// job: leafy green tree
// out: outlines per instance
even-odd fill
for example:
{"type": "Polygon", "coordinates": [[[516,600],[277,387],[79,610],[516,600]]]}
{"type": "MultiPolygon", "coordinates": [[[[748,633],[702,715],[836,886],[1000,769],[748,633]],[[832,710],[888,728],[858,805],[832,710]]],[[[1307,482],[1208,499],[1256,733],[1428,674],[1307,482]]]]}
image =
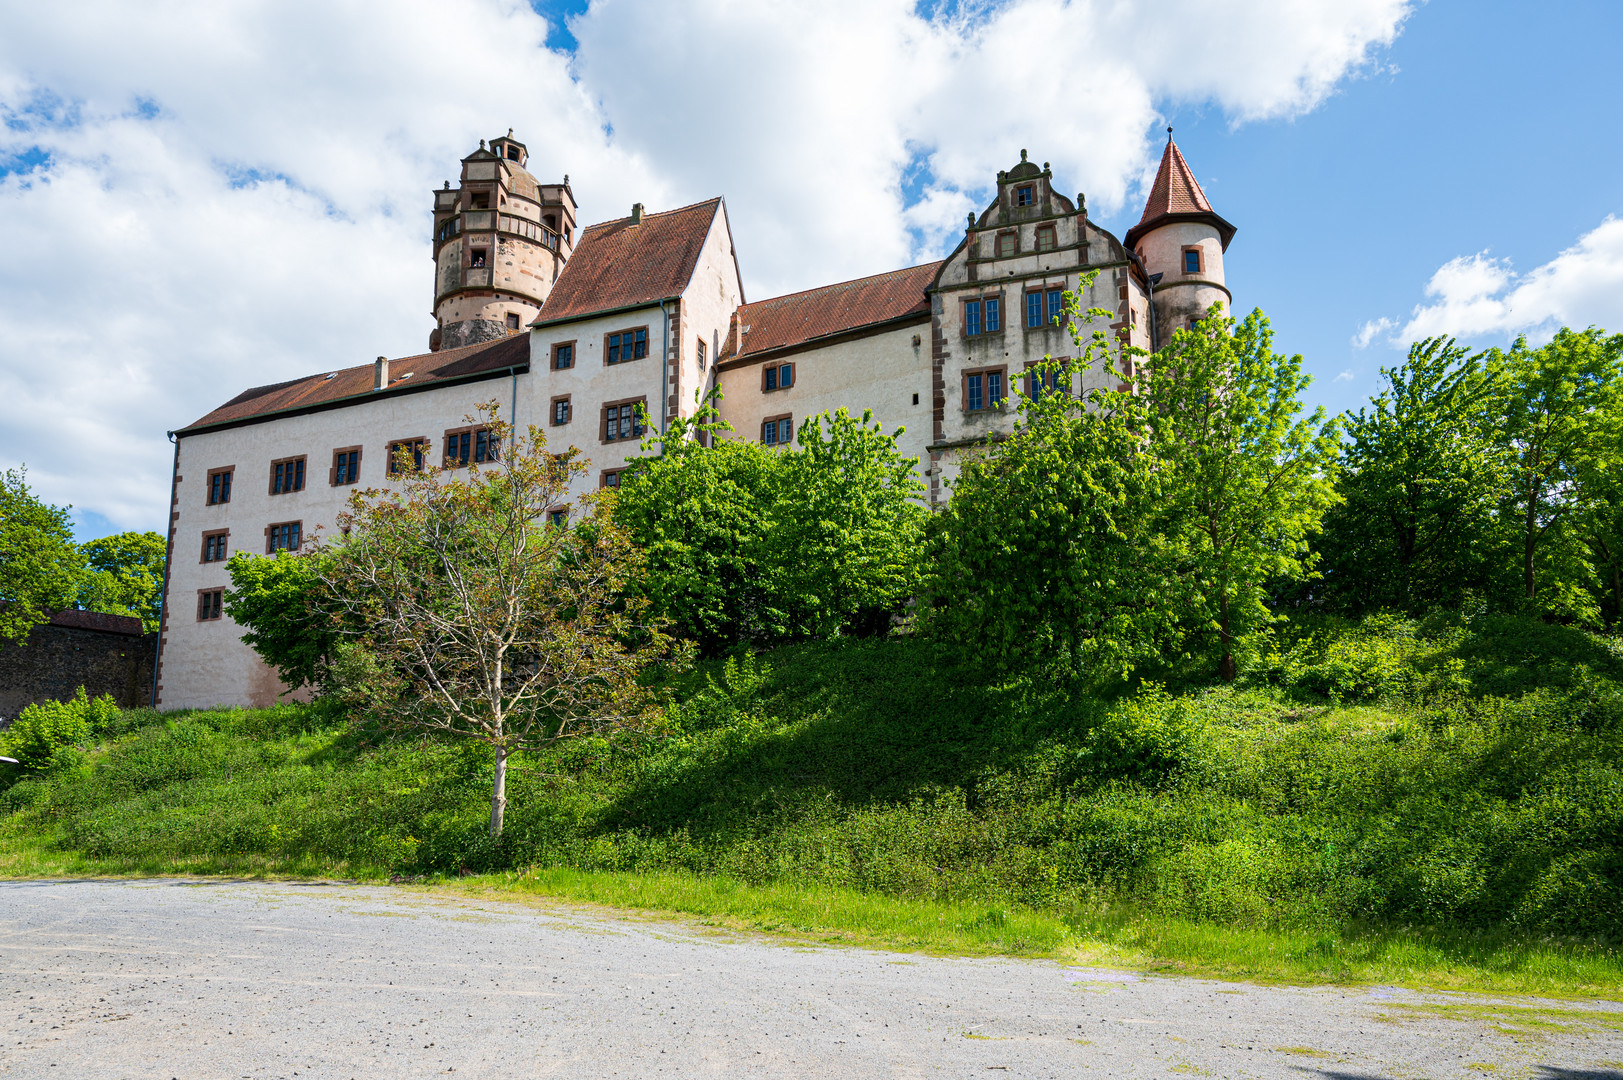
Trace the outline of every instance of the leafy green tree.
{"type": "Polygon", "coordinates": [[[1594,328],[1581,332],[1563,328],[1550,343],[1533,350],[1523,337],[1507,351],[1491,350],[1486,364],[1496,386],[1488,408],[1499,424],[1500,441],[1506,455],[1507,481],[1501,507],[1502,520],[1515,534],[1516,559],[1522,603],[1545,612],[1569,612],[1585,592],[1573,576],[1583,571],[1569,542],[1567,524],[1585,508],[1586,483],[1616,466],[1601,456],[1610,452],[1602,433],[1617,401],[1620,365],[1623,361],[1623,334],[1608,336],[1594,328]]]}
{"type": "Polygon", "coordinates": [[[1179,331],[1167,348],[1147,362],[1143,385],[1148,405],[1147,444],[1161,478],[1158,531],[1169,545],[1181,587],[1184,623],[1214,635],[1220,676],[1229,681],[1238,673],[1234,653],[1237,641],[1276,620],[1266,602],[1270,583],[1298,581],[1313,571],[1314,554],[1309,544],[1326,510],[1336,501],[1334,474],[1337,446],[1335,421],[1326,423],[1322,407],[1304,419],[1301,393],[1312,379],[1302,373],[1302,357],[1274,354],[1272,328],[1259,310],[1237,323],[1215,307],[1194,329],[1179,331]]]}
{"type": "MultiPolygon", "coordinates": [[[[952,498],[930,530],[930,624],[940,637],[1000,666],[1063,668],[1076,675],[1125,674],[1171,636],[1177,612],[1167,589],[1163,546],[1150,529],[1160,479],[1144,449],[1142,400],[1134,394],[1098,388],[1079,398],[1053,392],[1036,399],[1016,393],[1014,433],[967,458],[952,488],[952,498]]],[[[1069,298],[1080,356],[1074,365],[1085,370],[1112,363],[1106,337],[1096,328],[1085,341],[1074,297],[1069,298]]],[[[1111,313],[1099,310],[1086,313],[1090,328],[1111,313]]],[[[1037,369],[1041,376],[1058,362],[1047,361],[1037,369]]]]}
{"type": "Polygon", "coordinates": [[[1593,425],[1594,433],[1590,451],[1585,457],[1580,485],[1584,494],[1582,506],[1575,519],[1574,530],[1587,550],[1592,571],[1596,605],[1606,623],[1613,628],[1623,625],[1623,394],[1613,394],[1593,425]]]}
{"type": "Polygon", "coordinates": [[[1499,455],[1481,414],[1491,391],[1479,358],[1449,339],[1433,338],[1413,344],[1402,366],[1381,369],[1387,384],[1366,409],[1348,415],[1337,488],[1343,502],[1328,511],[1318,548],[1324,557],[1322,591],[1333,608],[1353,612],[1389,607],[1418,612],[1435,605],[1457,605],[1467,589],[1485,590],[1496,506],[1501,486],[1499,455]]]}
{"type": "Polygon", "coordinates": [[[119,707],[111,695],[104,694],[93,700],[89,698],[84,687],[79,686],[73,699],[66,701],[47,701],[26,706],[8,728],[0,734],[0,756],[11,757],[26,769],[47,769],[63,761],[62,751],[88,740],[100,732],[119,715],[119,707]]]}
{"type": "Polygon", "coordinates": [[[84,575],[84,558],[73,539],[68,507],[57,507],[42,503],[28,488],[25,467],[0,472],[0,640],[25,641],[32,628],[49,620],[50,611],[74,607],[84,575]]]}
{"type": "Polygon", "coordinates": [[[297,553],[282,551],[268,557],[239,550],[226,564],[233,586],[225,593],[224,608],[231,619],[245,630],[241,638],[269,665],[276,669],[283,682],[294,688],[323,684],[341,635],[323,576],[330,571],[331,554],[319,548],[297,553]]]}
{"type": "Polygon", "coordinates": [[[81,546],[86,566],[86,574],[79,591],[78,607],[87,610],[140,617],[147,632],[155,632],[159,627],[166,549],[166,539],[155,531],[122,533],[89,542],[81,546]]]}
{"type": "Polygon", "coordinates": [[[797,450],[771,450],[754,441],[720,437],[731,428],[719,419],[714,392],[692,417],[673,421],[664,435],[649,435],[642,456],[622,476],[613,514],[646,557],[645,597],[678,634],[712,656],[739,642],[773,642],[813,636],[884,631],[916,589],[918,550],[926,517],[914,461],[866,413],[860,420],[843,411],[809,418],[800,427],[797,450]]]}
{"type": "Polygon", "coordinates": [[[669,621],[673,633],[696,644],[705,655],[715,655],[738,642],[772,640],[785,633],[786,615],[775,604],[784,590],[775,577],[781,563],[771,546],[772,517],[783,483],[781,456],[757,442],[717,438],[728,429],[714,407],[719,393],[704,401],[695,415],[674,420],[663,435],[651,435],[643,446],[648,455],[636,460],[622,476],[614,507],[615,521],[628,532],[644,556],[643,595],[658,616],[669,621]]]}
{"type": "Polygon", "coordinates": [[[778,488],[769,541],[783,562],[777,579],[786,590],[779,603],[789,616],[792,635],[828,637],[846,632],[883,633],[915,593],[919,578],[919,553],[927,513],[921,501],[924,488],[917,474],[917,460],[899,452],[896,441],[903,429],[887,436],[867,411],[858,420],[843,409],[804,420],[797,437],[798,449],[782,455],[782,485],[778,488]]]}
{"type": "Polygon", "coordinates": [[[505,784],[508,759],[515,750],[545,746],[570,737],[639,726],[653,716],[640,678],[646,668],[670,656],[672,643],[638,597],[642,561],[625,533],[598,505],[609,497],[596,492],[575,500],[573,521],[555,522],[549,511],[568,500],[570,479],[586,469],[571,453],[549,454],[542,429],[531,426],[526,439],[516,440],[491,403],[483,408],[494,437],[506,451],[498,462],[466,469],[416,468],[404,449],[395,463],[402,477],[397,489],[356,491],[338,522],[348,538],[321,548],[331,557],[321,578],[345,641],[338,651],[334,682],[348,702],[388,726],[484,743],[493,753],[490,833],[500,836],[506,803],[505,784]]]}

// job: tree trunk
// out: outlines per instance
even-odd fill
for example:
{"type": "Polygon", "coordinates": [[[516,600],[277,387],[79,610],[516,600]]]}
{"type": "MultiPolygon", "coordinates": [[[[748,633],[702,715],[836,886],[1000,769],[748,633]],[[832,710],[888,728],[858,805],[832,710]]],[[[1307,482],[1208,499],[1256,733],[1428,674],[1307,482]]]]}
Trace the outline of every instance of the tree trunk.
{"type": "Polygon", "coordinates": [[[1530,492],[1528,498],[1528,508],[1525,515],[1524,528],[1524,580],[1526,595],[1531,601],[1536,595],[1535,573],[1536,527],[1536,497],[1530,492]]]}
{"type": "Polygon", "coordinates": [[[508,752],[506,745],[498,745],[495,749],[495,757],[490,820],[490,833],[493,838],[499,837],[502,830],[505,808],[505,780],[508,752]]]}
{"type": "Polygon", "coordinates": [[[1237,672],[1231,649],[1231,631],[1229,601],[1226,595],[1220,600],[1220,638],[1222,650],[1219,675],[1224,681],[1230,682],[1235,679],[1237,672]]]}

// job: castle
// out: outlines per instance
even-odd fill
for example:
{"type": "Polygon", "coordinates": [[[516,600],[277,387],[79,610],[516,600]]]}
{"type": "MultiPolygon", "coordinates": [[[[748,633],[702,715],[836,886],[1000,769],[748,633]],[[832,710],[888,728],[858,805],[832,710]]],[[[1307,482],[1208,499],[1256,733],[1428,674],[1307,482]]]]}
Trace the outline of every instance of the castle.
{"type": "MultiPolygon", "coordinates": [[[[1090,221],[1084,198],[1055,190],[1051,169],[1026,160],[997,175],[995,199],[978,215],[970,213],[961,242],[945,260],[747,303],[723,199],[650,214],[638,203],[627,216],[580,229],[570,183],[542,184],[526,170],[527,149],[508,132],[463,159],[459,185],[433,192],[434,328],[425,354],[341,368],[246,391],[173,434],[175,449],[157,703],[169,708],[270,704],[287,689],[245,644],[221,605],[231,552],[297,550],[320,525],[330,529],[355,485],[386,486],[390,462],[402,448],[422,462],[455,467],[483,461],[495,452],[482,431],[463,419],[494,398],[517,424],[545,426],[553,447],[577,446],[591,465],[586,483],[612,487],[642,440],[639,406],[661,430],[717,387],[731,437],[787,445],[802,419],[842,407],[871,413],[918,463],[932,505],[945,499],[962,451],[1011,426],[1010,394],[1042,392],[1032,365],[1075,355],[1062,310],[1063,294],[1078,290],[1081,307],[1113,311],[1112,340],[1153,351],[1218,300],[1229,305],[1222,260],[1235,228],[1215,213],[1170,136],[1142,218],[1121,240],[1090,221]]],[[[1098,369],[1050,376],[1071,392],[1120,374],[1098,369]]]]}

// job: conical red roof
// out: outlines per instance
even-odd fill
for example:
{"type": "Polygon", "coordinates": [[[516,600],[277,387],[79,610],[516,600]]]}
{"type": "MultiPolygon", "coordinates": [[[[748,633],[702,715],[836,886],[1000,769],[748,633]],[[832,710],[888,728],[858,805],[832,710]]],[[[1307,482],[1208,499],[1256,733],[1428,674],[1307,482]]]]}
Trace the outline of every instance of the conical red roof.
{"type": "Polygon", "coordinates": [[[1129,249],[1136,247],[1137,239],[1162,222],[1169,220],[1207,220],[1218,228],[1225,250],[1236,229],[1215,213],[1188,163],[1170,135],[1154,182],[1139,223],[1129,230],[1125,242],[1129,249]]]}

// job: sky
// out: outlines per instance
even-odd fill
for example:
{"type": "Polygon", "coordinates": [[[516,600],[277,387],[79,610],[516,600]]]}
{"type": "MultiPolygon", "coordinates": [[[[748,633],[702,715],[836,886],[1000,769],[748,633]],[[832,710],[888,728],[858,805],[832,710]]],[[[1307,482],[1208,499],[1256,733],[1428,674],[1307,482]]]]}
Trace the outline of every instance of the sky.
{"type": "Polygon", "coordinates": [[[1304,355],[1311,405],[1356,410],[1415,338],[1446,333],[1478,347],[1547,338],[1561,325],[1623,329],[1623,123],[1610,53],[1623,34],[1623,4],[1602,0],[1533,5],[1483,0],[813,0],[764,3],[739,0],[235,0],[229,3],[0,0],[0,470],[24,464],[37,494],[73,508],[81,539],[126,529],[162,529],[172,451],[166,435],[250,386],[424,350],[431,325],[430,190],[457,175],[459,158],[512,127],[543,182],[569,174],[583,224],[622,216],[639,200],[652,211],[725,195],[749,298],[757,299],[942,257],[1023,149],[1053,167],[1060,190],[1085,192],[1094,219],[1120,236],[1138,219],[1169,125],[1217,211],[1238,227],[1225,266],[1239,311],[1260,307],[1273,320],[1278,351],[1304,355]]]}

